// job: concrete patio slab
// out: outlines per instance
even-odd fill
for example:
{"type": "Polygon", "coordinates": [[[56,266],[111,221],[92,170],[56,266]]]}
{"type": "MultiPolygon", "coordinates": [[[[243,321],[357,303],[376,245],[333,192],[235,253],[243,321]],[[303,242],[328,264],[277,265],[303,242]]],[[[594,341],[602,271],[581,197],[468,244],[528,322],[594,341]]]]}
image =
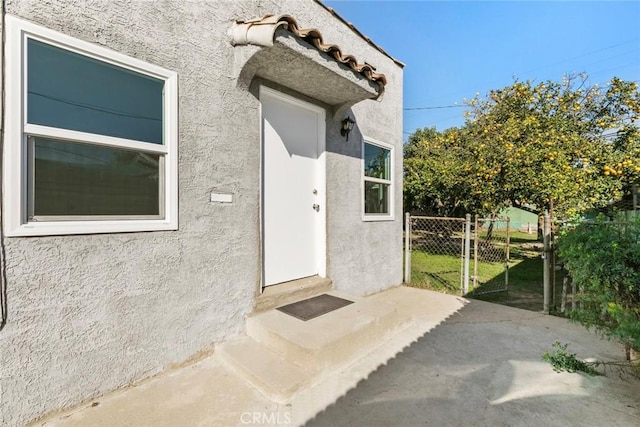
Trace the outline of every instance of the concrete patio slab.
{"type": "Polygon", "coordinates": [[[423,337],[313,419],[307,426],[415,426],[422,425],[447,426],[640,426],[640,380],[628,376],[621,378],[619,372],[609,369],[604,376],[592,377],[576,373],[555,373],[548,363],[541,361],[541,356],[557,340],[570,345],[568,350],[579,357],[603,360],[622,360],[624,355],[622,346],[601,340],[581,327],[560,318],[473,300],[453,316],[423,337]]]}
{"type": "Polygon", "coordinates": [[[312,387],[301,392],[287,406],[273,403],[226,368],[215,354],[197,363],[150,379],[137,386],[102,397],[66,413],[53,416],[36,424],[50,426],[175,426],[294,425],[329,426],[506,425],[640,425],[640,380],[621,380],[617,374],[610,372],[605,376],[589,377],[579,374],[557,373],[539,358],[545,350],[550,350],[553,340],[570,343],[569,350],[581,357],[595,357],[599,359],[620,359],[623,353],[619,346],[604,341],[565,320],[532,312],[415,289],[400,287],[367,297],[395,305],[411,324],[376,349],[312,387]]]}

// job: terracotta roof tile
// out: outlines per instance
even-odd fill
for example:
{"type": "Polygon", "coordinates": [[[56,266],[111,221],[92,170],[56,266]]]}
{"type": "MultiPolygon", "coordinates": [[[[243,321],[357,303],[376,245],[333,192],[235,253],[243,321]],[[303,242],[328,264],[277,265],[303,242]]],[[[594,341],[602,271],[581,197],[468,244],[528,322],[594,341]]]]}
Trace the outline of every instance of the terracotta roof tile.
{"type": "Polygon", "coordinates": [[[365,35],[353,24],[345,19],[332,8],[327,6],[320,0],[313,0],[325,9],[346,25],[360,37],[369,43],[373,47],[380,52],[392,60],[400,67],[404,67],[405,63],[402,62],[388,53],[380,46],[375,43],[372,39],[365,35]]]}
{"type": "Polygon", "coordinates": [[[294,17],[286,14],[280,15],[269,14],[262,17],[248,20],[237,20],[231,31],[231,44],[236,45],[245,45],[249,44],[261,46],[273,46],[273,41],[276,30],[281,28],[312,45],[318,50],[327,54],[337,61],[349,67],[369,80],[379,85],[380,89],[379,97],[383,93],[387,80],[384,74],[376,72],[376,68],[367,63],[359,63],[353,55],[344,54],[338,45],[325,43],[320,30],[313,28],[301,28],[294,17]]]}

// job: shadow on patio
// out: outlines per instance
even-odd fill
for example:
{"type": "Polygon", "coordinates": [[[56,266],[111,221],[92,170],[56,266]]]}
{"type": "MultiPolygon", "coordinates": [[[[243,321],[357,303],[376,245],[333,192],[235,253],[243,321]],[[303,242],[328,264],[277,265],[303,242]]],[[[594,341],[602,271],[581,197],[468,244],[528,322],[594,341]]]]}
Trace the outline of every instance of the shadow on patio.
{"type": "Polygon", "coordinates": [[[624,381],[613,371],[604,376],[588,377],[581,374],[555,373],[550,365],[541,361],[541,356],[556,340],[570,345],[569,350],[583,358],[592,357],[602,360],[621,360],[624,352],[620,346],[605,341],[564,319],[515,308],[400,286],[366,298],[391,304],[410,321],[406,327],[372,351],[296,395],[289,403],[279,404],[269,400],[223,365],[216,354],[177,368],[122,390],[116,391],[35,423],[41,426],[118,426],[122,425],[157,426],[193,425],[226,426],[253,424],[266,425],[349,426],[484,425],[640,425],[640,381],[633,379],[624,381]]]}
{"type": "Polygon", "coordinates": [[[556,373],[549,364],[541,361],[541,356],[555,340],[570,343],[569,350],[584,358],[592,357],[602,360],[622,360],[624,354],[621,346],[605,341],[564,319],[480,301],[471,301],[455,314],[412,344],[306,424],[314,426],[515,425],[640,425],[640,405],[636,397],[640,395],[640,381],[632,378],[624,380],[615,372],[607,372],[605,376],[590,377],[582,374],[556,373]]]}

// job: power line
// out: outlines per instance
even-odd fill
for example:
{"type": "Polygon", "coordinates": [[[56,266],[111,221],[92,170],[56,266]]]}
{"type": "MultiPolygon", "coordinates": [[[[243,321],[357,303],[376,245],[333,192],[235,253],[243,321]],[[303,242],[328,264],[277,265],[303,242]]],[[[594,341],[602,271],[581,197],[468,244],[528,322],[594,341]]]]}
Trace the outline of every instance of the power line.
{"type": "MultiPolygon", "coordinates": [[[[465,105],[454,104],[456,105],[437,106],[419,107],[415,107],[403,108],[404,111],[433,110],[436,109],[463,108],[469,106],[465,105]]],[[[598,73],[610,70],[614,70],[620,68],[626,67],[630,65],[637,65],[634,63],[629,63],[621,66],[614,67],[607,70],[600,70],[595,73],[598,73]]],[[[441,121],[451,119],[459,116],[454,116],[446,119],[442,119],[441,121]]],[[[640,81],[636,80],[631,81],[638,83],[640,81]]],[[[603,62],[604,61],[598,61],[594,63],[603,62]]]]}
{"type": "Polygon", "coordinates": [[[584,68],[586,74],[589,75],[595,74],[608,71],[609,70],[613,70],[631,65],[636,65],[637,67],[638,63],[636,62],[632,62],[621,65],[613,66],[615,67],[611,68],[602,69],[594,73],[592,72],[587,72],[586,69],[589,66],[602,63],[605,62],[610,62],[610,59],[612,59],[623,56],[627,55],[626,53],[606,58],[586,64],[584,65],[583,70],[584,68]]]}
{"type": "Polygon", "coordinates": [[[407,111],[418,110],[425,110],[440,109],[455,108],[468,107],[465,105],[448,105],[446,106],[436,106],[422,107],[418,107],[404,108],[403,110],[407,111]]]}
{"type": "Polygon", "coordinates": [[[527,74],[531,72],[546,68],[552,67],[558,65],[577,59],[588,56],[590,56],[595,53],[608,50],[616,47],[634,42],[640,40],[639,38],[634,38],[626,41],[611,45],[598,49],[586,52],[582,54],[555,62],[537,67],[524,72],[523,74],[527,74]]]}
{"type": "MultiPolygon", "coordinates": [[[[630,62],[632,63],[628,63],[620,65],[610,68],[606,68],[598,70],[589,74],[596,75],[606,73],[616,70],[629,67],[630,66],[638,66],[638,63],[634,62],[630,62]]],[[[632,82],[638,83],[640,81],[636,80],[632,80],[632,82]]]]}

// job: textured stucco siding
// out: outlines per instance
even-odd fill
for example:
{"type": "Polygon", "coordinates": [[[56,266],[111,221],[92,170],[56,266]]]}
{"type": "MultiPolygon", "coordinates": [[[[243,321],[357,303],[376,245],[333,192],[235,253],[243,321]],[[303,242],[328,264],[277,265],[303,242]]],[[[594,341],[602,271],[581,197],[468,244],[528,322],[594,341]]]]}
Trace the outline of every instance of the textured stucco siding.
{"type": "Polygon", "coordinates": [[[177,72],[179,80],[179,231],[19,238],[3,238],[6,251],[9,321],[0,334],[0,425],[19,425],[52,410],[65,408],[161,371],[202,351],[212,350],[214,344],[242,332],[260,283],[260,105],[255,93],[237,85],[239,49],[257,49],[253,47],[231,47],[226,34],[233,19],[258,17],[268,13],[291,13],[303,26],[320,28],[326,40],[338,44],[361,60],[375,65],[389,80],[383,101],[365,100],[352,108],[358,126],[347,143],[339,134],[339,122],[327,113],[327,219],[328,273],[337,289],[364,295],[402,282],[401,245],[402,70],[311,0],[210,2],[165,1],[6,0],[6,12],[41,25],[177,72]],[[361,155],[361,133],[395,145],[395,222],[362,222],[361,155]],[[209,195],[214,189],[234,193],[232,204],[210,204],[209,195]]]}

